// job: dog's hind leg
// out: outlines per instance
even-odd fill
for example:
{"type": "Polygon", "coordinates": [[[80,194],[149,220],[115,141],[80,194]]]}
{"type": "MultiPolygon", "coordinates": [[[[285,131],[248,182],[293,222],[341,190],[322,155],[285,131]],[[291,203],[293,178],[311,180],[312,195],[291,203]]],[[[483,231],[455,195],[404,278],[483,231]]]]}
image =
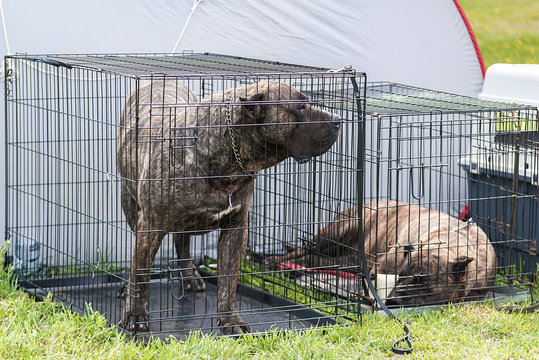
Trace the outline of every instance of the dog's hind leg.
{"type": "MultiPolygon", "coordinates": [[[[135,232],[138,219],[138,215],[140,208],[135,198],[132,197],[128,189],[129,184],[124,180],[122,180],[121,195],[121,203],[123,212],[126,218],[126,221],[130,229],[135,232]]],[[[125,282],[117,289],[116,296],[119,298],[124,298],[126,295],[126,289],[127,283],[125,282]]]]}
{"type": "Polygon", "coordinates": [[[184,284],[184,290],[189,291],[204,291],[206,288],[205,282],[193,264],[193,261],[190,254],[190,235],[184,234],[174,233],[173,238],[178,260],[178,265],[181,270],[182,276],[185,279],[189,279],[184,284]]]}
{"type": "Polygon", "coordinates": [[[345,255],[345,246],[353,247],[356,242],[360,224],[357,219],[358,207],[347,209],[337,215],[328,225],[323,228],[301,248],[297,248],[287,254],[283,255],[270,256],[265,259],[265,265],[270,268],[277,268],[281,263],[289,261],[295,264],[308,267],[325,266],[331,264],[335,265],[335,260],[331,260],[331,258],[337,259],[345,255]]]}
{"type": "Polygon", "coordinates": [[[126,218],[127,223],[132,231],[135,231],[138,219],[138,215],[140,208],[135,198],[131,194],[128,190],[129,184],[124,180],[122,180],[121,195],[121,203],[123,212],[126,218]]]}
{"type": "Polygon", "coordinates": [[[144,218],[140,216],[137,225],[137,240],[133,250],[130,275],[129,283],[125,285],[125,302],[121,316],[121,327],[129,331],[145,331],[149,330],[149,321],[148,312],[149,298],[148,287],[150,279],[150,269],[161,242],[165,234],[161,231],[149,231],[146,229],[152,229],[144,218]]]}

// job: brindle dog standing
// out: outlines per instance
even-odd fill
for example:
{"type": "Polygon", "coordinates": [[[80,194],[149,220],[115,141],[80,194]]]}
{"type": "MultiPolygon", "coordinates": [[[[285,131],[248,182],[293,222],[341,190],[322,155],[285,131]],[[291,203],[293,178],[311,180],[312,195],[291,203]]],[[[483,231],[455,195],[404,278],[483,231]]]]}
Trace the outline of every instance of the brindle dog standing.
{"type": "MultiPolygon", "coordinates": [[[[365,204],[363,214],[366,257],[371,271],[384,274],[399,274],[399,279],[395,289],[390,294],[387,303],[391,305],[415,305],[450,302],[476,298],[485,294],[494,281],[496,268],[495,252],[486,234],[474,223],[464,223],[445,213],[402,202],[389,201],[365,204]]],[[[289,260],[304,266],[348,265],[357,263],[357,252],[351,252],[350,248],[358,249],[358,238],[359,225],[357,208],[350,208],[337,215],[335,219],[308,242],[306,247],[297,249],[284,256],[276,256],[266,259],[266,263],[270,266],[289,260]]]]}
{"type": "MultiPolygon", "coordinates": [[[[250,326],[237,314],[236,297],[237,274],[247,243],[248,213],[253,196],[254,176],[258,171],[272,166],[291,156],[299,162],[304,162],[327,151],[337,139],[341,120],[338,116],[310,106],[307,97],[299,91],[282,83],[265,81],[211,95],[198,103],[195,95],[175,80],[143,82],[128,97],[120,123],[117,144],[117,165],[122,178],[122,206],[129,225],[138,236],[133,252],[129,284],[125,289],[125,303],[122,313],[122,326],[130,330],[148,330],[148,271],[164,236],[172,232],[179,259],[189,258],[189,236],[221,228],[218,246],[218,266],[219,272],[217,309],[220,314],[218,321],[223,334],[238,334],[250,331],[250,326]],[[196,140],[179,140],[179,130],[190,136],[196,134],[196,140]],[[193,106],[176,106],[163,111],[163,104],[188,104],[193,106]],[[235,126],[227,126],[228,120],[235,126]],[[150,104],[156,105],[152,111],[150,104]]],[[[203,288],[204,284],[197,272],[191,274],[195,281],[190,285],[194,290],[203,288]]]]}

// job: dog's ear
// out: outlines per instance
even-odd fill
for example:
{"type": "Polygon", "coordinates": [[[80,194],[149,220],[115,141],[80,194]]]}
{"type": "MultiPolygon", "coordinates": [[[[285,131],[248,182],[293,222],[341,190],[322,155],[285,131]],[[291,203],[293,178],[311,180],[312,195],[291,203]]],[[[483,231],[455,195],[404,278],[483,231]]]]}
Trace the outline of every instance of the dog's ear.
{"type": "Polygon", "coordinates": [[[259,123],[263,121],[266,115],[266,106],[263,102],[267,96],[261,92],[248,97],[239,97],[240,102],[244,103],[241,107],[243,122],[248,123],[259,123]]]}
{"type": "Polygon", "coordinates": [[[456,278],[458,278],[464,275],[466,269],[469,263],[475,260],[475,258],[466,256],[459,256],[453,264],[453,267],[452,272],[456,278]]]}

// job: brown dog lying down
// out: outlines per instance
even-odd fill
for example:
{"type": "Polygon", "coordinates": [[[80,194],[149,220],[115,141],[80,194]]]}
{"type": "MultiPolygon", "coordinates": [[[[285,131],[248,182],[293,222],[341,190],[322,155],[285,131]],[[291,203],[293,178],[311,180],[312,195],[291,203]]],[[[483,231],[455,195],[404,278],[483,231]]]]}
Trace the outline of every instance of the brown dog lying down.
{"type": "MultiPolygon", "coordinates": [[[[476,299],[486,294],[488,287],[493,285],[496,269],[496,259],[494,250],[486,234],[475,223],[465,223],[445,213],[406,203],[393,201],[364,204],[364,221],[365,249],[370,273],[398,274],[397,287],[389,294],[388,305],[412,305],[433,304],[476,299]]],[[[350,208],[340,213],[302,248],[298,248],[286,255],[267,258],[266,263],[269,267],[288,261],[308,267],[358,264],[358,238],[359,226],[357,208],[350,208]]]]}

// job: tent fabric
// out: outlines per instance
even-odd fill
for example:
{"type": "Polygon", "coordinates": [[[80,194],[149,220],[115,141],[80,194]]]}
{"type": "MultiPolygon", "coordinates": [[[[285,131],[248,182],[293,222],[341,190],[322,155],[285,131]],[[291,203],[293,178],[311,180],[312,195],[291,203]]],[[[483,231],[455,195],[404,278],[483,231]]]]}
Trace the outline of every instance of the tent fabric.
{"type": "MultiPolygon", "coordinates": [[[[351,63],[355,69],[367,72],[369,81],[386,80],[439,90],[475,96],[481,91],[483,79],[480,53],[464,14],[456,0],[382,0],[378,1],[360,0],[323,1],[319,0],[202,0],[194,11],[178,46],[178,51],[185,50],[219,53],[284,62],[338,68],[351,63]]],[[[1,29],[0,52],[4,56],[9,50],[14,53],[81,53],[170,52],[174,48],[194,4],[192,0],[153,1],[149,0],[97,0],[75,3],[70,0],[56,0],[52,2],[33,0],[22,1],[4,0],[1,3],[5,21],[1,29]]],[[[0,206],[0,227],[4,228],[4,206],[0,206]]],[[[0,125],[0,137],[4,138],[4,124],[0,125]]],[[[4,204],[4,191],[0,191],[0,203],[4,204]]],[[[0,188],[4,188],[4,177],[0,177],[0,188]]],[[[0,101],[0,110],[3,114],[4,103],[0,101]]],[[[3,146],[0,157],[5,158],[3,146]]]]}
{"type": "MultiPolygon", "coordinates": [[[[338,2],[303,0],[202,0],[193,14],[178,49],[220,53],[279,61],[337,68],[349,63],[359,70],[366,71],[370,80],[384,80],[475,96],[482,90],[482,64],[473,35],[457,1],[439,0],[384,1],[344,0],[338,2]]],[[[108,53],[131,52],[171,52],[193,5],[192,0],[172,1],[127,0],[79,2],[75,5],[67,0],[48,2],[33,0],[23,1],[3,1],[3,5],[7,29],[12,52],[35,53],[108,53]]],[[[3,40],[0,51],[7,53],[6,44],[3,40]]]]}
{"type": "Polygon", "coordinates": [[[215,1],[204,2],[198,7],[183,38],[183,48],[204,51],[210,48],[213,52],[244,56],[246,52],[252,57],[338,68],[350,62],[355,68],[366,72],[369,80],[391,81],[456,93],[475,96],[479,93],[483,80],[481,65],[470,33],[454,1],[442,1],[422,0],[408,1],[388,0],[384,1],[346,0],[335,2],[314,2],[310,0],[300,0],[292,2],[284,0],[260,1],[229,0],[225,2],[215,1]]]}

